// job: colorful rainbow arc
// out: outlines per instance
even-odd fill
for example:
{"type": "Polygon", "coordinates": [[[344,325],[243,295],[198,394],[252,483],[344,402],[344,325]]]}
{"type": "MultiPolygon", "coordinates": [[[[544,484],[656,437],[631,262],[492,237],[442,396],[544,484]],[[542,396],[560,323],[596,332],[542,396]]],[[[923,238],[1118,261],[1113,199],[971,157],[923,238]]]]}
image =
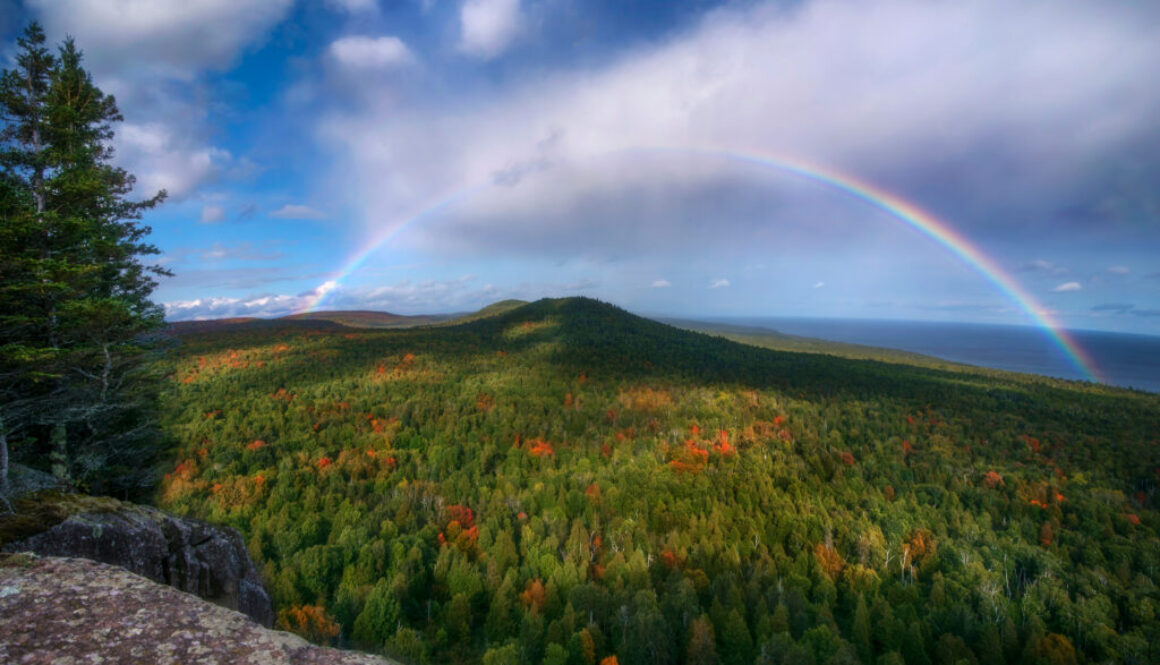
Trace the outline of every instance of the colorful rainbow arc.
{"type": "MultiPolygon", "coordinates": [[[[906,200],[864,181],[798,160],[722,148],[677,146],[673,147],[641,147],[611,151],[598,157],[632,153],[678,153],[730,159],[746,164],[772,169],[824,185],[850,196],[884,212],[933,240],[974,269],[1021,309],[1053,342],[1089,381],[1103,382],[1094,362],[1051,313],[999,266],[949,224],[906,200]]],[[[338,274],[328,283],[327,288],[318,288],[301,311],[308,312],[317,308],[327,293],[361,267],[379,248],[408,227],[452,207],[470,197],[495,185],[491,181],[455,189],[403,218],[402,222],[389,227],[373,238],[349,259],[338,274]]]]}

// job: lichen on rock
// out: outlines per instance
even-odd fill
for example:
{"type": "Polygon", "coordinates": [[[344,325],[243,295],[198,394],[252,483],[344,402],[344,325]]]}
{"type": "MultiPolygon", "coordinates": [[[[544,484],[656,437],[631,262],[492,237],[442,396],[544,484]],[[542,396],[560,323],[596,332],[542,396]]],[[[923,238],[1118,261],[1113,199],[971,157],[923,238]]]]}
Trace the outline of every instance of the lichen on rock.
{"type": "Polygon", "coordinates": [[[114,499],[52,494],[20,500],[17,514],[5,517],[3,552],[31,552],[44,556],[79,557],[116,565],[160,583],[191,593],[224,607],[242,612],[264,626],[272,626],[274,618],[272,605],[240,534],[232,528],[215,526],[199,520],[175,517],[155,508],[118,501],[114,499]]]}
{"type": "Polygon", "coordinates": [[[212,604],[117,567],[84,559],[44,558],[25,554],[0,556],[0,663],[42,664],[61,663],[175,664],[179,663],[261,665],[390,665],[390,661],[374,656],[314,646],[297,636],[261,627],[242,614],[212,604]]]}

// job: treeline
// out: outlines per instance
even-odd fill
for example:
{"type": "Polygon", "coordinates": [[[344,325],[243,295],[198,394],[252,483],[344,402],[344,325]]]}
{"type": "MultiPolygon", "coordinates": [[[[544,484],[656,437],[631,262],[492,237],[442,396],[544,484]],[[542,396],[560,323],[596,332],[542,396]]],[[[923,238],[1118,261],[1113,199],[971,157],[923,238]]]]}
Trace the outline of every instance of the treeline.
{"type": "Polygon", "coordinates": [[[275,596],[281,625],[319,641],[384,651],[409,662],[559,665],[631,664],[1149,662],[1160,658],[1155,577],[1160,559],[1156,505],[1160,401],[1154,396],[1089,386],[766,351],[660,325],[582,298],[538,303],[459,327],[400,331],[314,331],[293,327],[184,336],[170,359],[165,428],[180,444],[158,500],[167,508],[241,528],[275,596]]]}

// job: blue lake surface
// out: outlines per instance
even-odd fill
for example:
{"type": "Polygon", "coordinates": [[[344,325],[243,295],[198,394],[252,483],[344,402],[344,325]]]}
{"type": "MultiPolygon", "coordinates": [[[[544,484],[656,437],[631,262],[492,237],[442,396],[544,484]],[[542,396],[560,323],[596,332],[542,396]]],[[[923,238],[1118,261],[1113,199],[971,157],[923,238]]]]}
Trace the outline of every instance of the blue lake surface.
{"type": "MultiPolygon", "coordinates": [[[[785,318],[730,318],[717,321],[764,328],[788,334],[840,342],[896,349],[919,353],[961,363],[1062,378],[1083,380],[1087,378],[1050,336],[1041,329],[1022,326],[880,320],[785,318]]],[[[1069,333],[1086,352],[1103,380],[1109,384],[1160,393],[1160,336],[1078,330],[1069,333]]]]}

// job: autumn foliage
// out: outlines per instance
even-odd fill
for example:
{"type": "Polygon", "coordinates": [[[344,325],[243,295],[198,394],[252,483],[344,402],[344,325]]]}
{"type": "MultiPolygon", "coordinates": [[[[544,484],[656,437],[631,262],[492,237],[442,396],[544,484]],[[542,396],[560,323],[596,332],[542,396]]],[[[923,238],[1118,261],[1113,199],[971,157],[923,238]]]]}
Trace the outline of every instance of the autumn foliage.
{"type": "Polygon", "coordinates": [[[823,543],[818,543],[814,550],[814,556],[819,566],[826,575],[832,580],[836,580],[840,575],[846,564],[844,560],[841,556],[833,547],[823,543]]]}
{"type": "Polygon", "coordinates": [[[475,526],[475,515],[471,508],[460,505],[452,505],[445,508],[449,521],[457,522],[465,528],[471,528],[475,526]]]}
{"type": "Polygon", "coordinates": [[[329,643],[339,635],[340,626],[326,611],[321,605],[294,605],[278,612],[277,619],[277,627],[297,634],[315,643],[329,643]]]}
{"type": "Polygon", "coordinates": [[[709,457],[709,451],[699,446],[693,439],[689,439],[680,446],[674,449],[673,456],[669,463],[670,468],[679,473],[700,473],[708,461],[709,457]]]}
{"type": "Polygon", "coordinates": [[[543,607],[546,597],[546,592],[543,584],[539,578],[535,578],[529,581],[524,591],[519,594],[519,600],[534,614],[538,614],[543,607]]]}
{"type": "Polygon", "coordinates": [[[535,457],[544,457],[553,456],[555,452],[552,446],[546,441],[538,438],[530,441],[529,454],[535,457]]]}
{"type": "Polygon", "coordinates": [[[635,387],[620,393],[617,397],[618,402],[627,410],[648,413],[654,413],[671,407],[673,401],[669,391],[659,390],[649,387],[635,387]]]}
{"type": "Polygon", "coordinates": [[[822,355],[777,354],[645,323],[647,338],[603,314],[525,335],[519,319],[416,330],[281,331],[266,342],[251,333],[189,339],[175,352],[167,419],[175,446],[157,500],[169,510],[238,527],[258,562],[285,627],[326,643],[338,623],[345,643],[361,619],[368,649],[411,655],[413,663],[595,665],[611,653],[630,662],[738,665],[759,662],[1012,662],[1067,650],[1039,640],[1055,632],[1074,641],[1077,662],[1142,661],[1156,624],[1151,576],[1160,445],[1153,443],[1160,410],[1149,396],[1004,375],[844,360],[822,355]],[[1020,437],[1026,431],[1041,439],[1038,453],[1020,437]]]}
{"type": "Polygon", "coordinates": [[[588,498],[599,503],[602,497],[602,491],[600,487],[597,483],[593,482],[586,488],[585,493],[588,498]]]}
{"type": "Polygon", "coordinates": [[[937,552],[938,543],[934,535],[929,529],[921,528],[917,528],[912,531],[909,539],[905,542],[903,547],[909,554],[910,559],[916,562],[925,563],[930,562],[934,557],[937,552]]]}
{"type": "Polygon", "coordinates": [[[725,430],[720,430],[718,440],[713,446],[715,451],[724,456],[731,456],[735,454],[735,449],[729,442],[728,432],[725,430]]]}
{"type": "Polygon", "coordinates": [[[1042,546],[1046,547],[1050,546],[1054,542],[1055,534],[1054,528],[1050,522],[1044,522],[1041,527],[1039,533],[1039,541],[1042,546]]]}

